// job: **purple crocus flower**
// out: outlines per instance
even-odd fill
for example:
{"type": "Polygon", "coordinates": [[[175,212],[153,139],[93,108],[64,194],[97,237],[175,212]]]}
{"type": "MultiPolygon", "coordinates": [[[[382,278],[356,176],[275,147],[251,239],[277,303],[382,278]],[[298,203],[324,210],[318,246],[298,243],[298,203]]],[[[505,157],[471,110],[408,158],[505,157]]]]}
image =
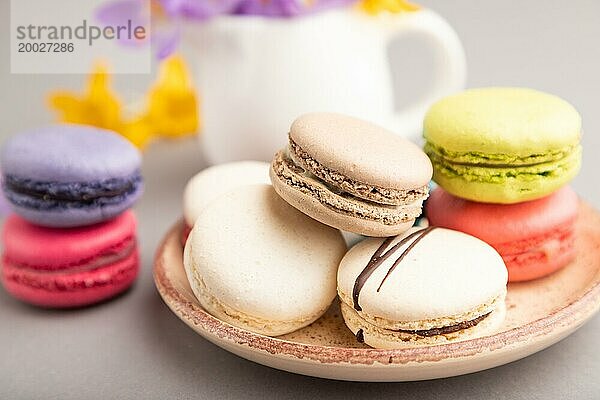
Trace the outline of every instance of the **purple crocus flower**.
{"type": "MultiPolygon", "coordinates": [[[[162,59],[173,53],[178,46],[180,37],[180,31],[177,24],[167,23],[152,23],[151,12],[147,7],[148,3],[142,0],[114,0],[106,3],[96,11],[95,16],[99,22],[105,25],[113,26],[126,25],[129,19],[135,25],[148,26],[152,25],[151,38],[152,44],[158,58],[162,59]]],[[[126,38],[121,38],[120,43],[126,45],[136,44],[135,42],[126,38]]]]}
{"type": "Polygon", "coordinates": [[[226,14],[232,14],[243,0],[160,0],[160,4],[168,15],[176,17],[181,16],[193,19],[203,20],[217,15],[226,14]]]}
{"type": "Polygon", "coordinates": [[[289,17],[298,16],[331,8],[344,6],[356,2],[356,0],[160,0],[161,4],[168,14],[174,16],[181,16],[192,19],[204,19],[221,14],[254,15],[273,17],[289,17]]]}
{"type": "Polygon", "coordinates": [[[247,15],[259,15],[273,17],[293,17],[320,11],[330,8],[339,7],[347,5],[356,2],[356,0],[267,0],[241,0],[234,14],[247,15]]]}
{"type": "MultiPolygon", "coordinates": [[[[107,3],[97,10],[95,16],[99,22],[105,25],[118,26],[127,25],[128,21],[130,20],[134,26],[144,26],[146,27],[150,25],[150,11],[144,7],[144,2],[139,0],[116,0],[107,3]]],[[[122,44],[133,46],[137,44],[135,40],[122,37],[119,39],[122,44]]]]}
{"type": "MultiPolygon", "coordinates": [[[[201,21],[224,14],[237,15],[252,15],[279,18],[299,16],[332,8],[345,6],[356,2],[358,0],[158,0],[166,15],[171,17],[171,23],[153,24],[152,37],[152,42],[159,58],[164,58],[177,49],[181,33],[177,20],[184,18],[201,21]]],[[[144,7],[148,2],[141,0],[113,0],[108,2],[97,11],[96,16],[104,25],[122,25],[129,19],[138,25],[147,26],[150,22],[150,11],[144,7]]]]}

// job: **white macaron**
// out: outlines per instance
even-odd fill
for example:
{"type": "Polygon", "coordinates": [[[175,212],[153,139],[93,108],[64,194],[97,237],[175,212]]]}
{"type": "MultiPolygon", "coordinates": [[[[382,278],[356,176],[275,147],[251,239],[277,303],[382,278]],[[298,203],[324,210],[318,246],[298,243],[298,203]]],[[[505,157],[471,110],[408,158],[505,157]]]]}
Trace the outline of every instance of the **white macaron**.
{"type": "Polygon", "coordinates": [[[240,186],[256,184],[270,184],[269,173],[269,164],[257,161],[241,161],[224,164],[214,166],[204,169],[189,180],[184,191],[183,202],[183,208],[184,218],[187,226],[191,229],[201,211],[213,200],[223,194],[240,186]]]}
{"type": "Polygon", "coordinates": [[[187,276],[193,291],[203,307],[214,316],[233,325],[264,335],[275,336],[291,332],[308,325],[320,317],[329,307],[336,295],[336,274],[339,263],[346,251],[346,245],[339,231],[309,218],[282,200],[275,192],[271,185],[253,185],[240,187],[223,195],[202,209],[186,243],[184,254],[184,263],[187,276]]]}
{"type": "Polygon", "coordinates": [[[341,299],[342,313],[347,326],[356,334],[358,340],[376,348],[398,348],[407,346],[441,344],[483,335],[497,328],[504,318],[505,312],[504,301],[506,293],[507,271],[501,257],[491,246],[476,238],[460,232],[434,227],[411,229],[401,236],[386,238],[370,238],[355,245],[342,259],[338,273],[338,293],[341,299]]]}

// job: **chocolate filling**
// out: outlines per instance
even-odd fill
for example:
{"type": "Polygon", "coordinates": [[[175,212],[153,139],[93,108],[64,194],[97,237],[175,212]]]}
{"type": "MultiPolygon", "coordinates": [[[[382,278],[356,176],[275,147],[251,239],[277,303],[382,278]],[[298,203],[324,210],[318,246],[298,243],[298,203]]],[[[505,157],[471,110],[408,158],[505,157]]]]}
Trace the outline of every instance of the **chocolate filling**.
{"type": "Polygon", "coordinates": [[[424,337],[429,337],[453,333],[459,331],[473,327],[489,316],[492,313],[490,312],[472,320],[458,323],[456,324],[439,328],[434,328],[426,330],[396,330],[396,332],[406,333],[413,334],[424,337]]]}
{"type": "Polygon", "coordinates": [[[312,186],[305,181],[304,174],[311,174],[295,163],[282,151],[275,156],[272,165],[273,170],[278,178],[284,182],[289,186],[313,197],[324,206],[337,212],[360,218],[375,221],[387,225],[395,225],[406,222],[420,215],[421,210],[421,206],[396,206],[381,204],[358,198],[351,194],[342,192],[334,188],[329,187],[325,182],[319,180],[318,182],[327,188],[323,189],[318,187],[319,185],[312,186]]]}
{"type": "Polygon", "coordinates": [[[30,197],[47,201],[52,201],[80,203],[92,203],[97,199],[113,197],[124,195],[131,192],[135,187],[135,181],[130,181],[124,182],[123,185],[108,189],[100,189],[95,193],[84,193],[79,195],[63,191],[53,193],[46,190],[37,190],[27,186],[21,185],[10,179],[6,179],[4,183],[5,188],[12,192],[30,197]]]}
{"type": "Polygon", "coordinates": [[[382,204],[397,205],[409,204],[421,199],[425,199],[428,195],[429,191],[428,184],[418,188],[408,189],[401,189],[387,188],[353,180],[336,171],[326,167],[307,153],[289,136],[289,149],[291,157],[300,163],[318,178],[343,191],[360,198],[382,204]]]}

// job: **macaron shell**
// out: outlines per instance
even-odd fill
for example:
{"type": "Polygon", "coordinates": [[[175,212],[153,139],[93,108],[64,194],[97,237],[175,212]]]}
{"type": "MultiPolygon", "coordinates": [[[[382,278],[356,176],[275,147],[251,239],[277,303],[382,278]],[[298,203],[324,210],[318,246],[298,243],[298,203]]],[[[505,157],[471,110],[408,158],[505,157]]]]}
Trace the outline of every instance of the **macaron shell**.
{"type": "Polygon", "coordinates": [[[53,308],[68,308],[85,306],[101,302],[111,298],[125,291],[134,283],[139,271],[139,257],[137,249],[126,258],[112,264],[90,271],[71,273],[51,273],[40,271],[26,270],[15,266],[4,258],[2,272],[2,285],[13,297],[30,304],[42,307],[53,308]]]}
{"type": "Polygon", "coordinates": [[[528,241],[507,243],[496,246],[503,257],[508,270],[509,282],[515,282],[526,281],[543,277],[551,274],[567,265],[574,260],[577,254],[575,244],[575,238],[573,227],[568,227],[549,232],[545,235],[528,241]]]}
{"type": "Polygon", "coordinates": [[[334,113],[311,113],[302,116],[295,120],[291,127],[289,135],[292,140],[321,164],[353,180],[367,184],[396,189],[413,189],[427,185],[432,175],[431,162],[417,145],[393,133],[373,124],[356,118],[334,113]]]}
{"type": "Polygon", "coordinates": [[[546,234],[550,231],[564,225],[572,225],[577,217],[579,205],[578,196],[571,187],[567,186],[549,196],[537,200],[508,205],[489,204],[470,201],[451,195],[440,187],[433,190],[425,206],[427,216],[431,225],[439,226],[464,232],[477,237],[492,245],[522,240],[546,234]]]}
{"type": "Polygon", "coordinates": [[[5,143],[1,152],[0,162],[3,173],[37,181],[68,183],[94,181],[111,178],[126,178],[140,168],[141,158],[139,151],[125,139],[114,132],[89,126],[70,124],[46,126],[14,136],[5,143]]]}
{"type": "MultiPolygon", "coordinates": [[[[503,294],[506,290],[507,272],[501,257],[491,246],[476,238],[460,232],[439,228],[433,230],[414,246],[408,254],[387,278],[383,284],[384,278],[398,257],[393,256],[384,261],[368,278],[359,294],[358,301],[364,315],[405,323],[424,321],[432,321],[437,325],[445,326],[459,316],[471,314],[503,294]]],[[[382,238],[369,238],[355,245],[342,259],[338,272],[338,291],[343,301],[352,307],[352,295],[357,278],[369,263],[370,259],[384,242],[382,238]]],[[[389,244],[389,248],[411,233],[422,228],[414,228],[396,238],[389,244]]],[[[398,251],[398,255],[409,245],[408,243],[398,251]]],[[[484,314],[484,310],[474,317],[484,314]]]]}
{"type": "Polygon", "coordinates": [[[137,276],[139,268],[139,259],[135,236],[136,221],[134,215],[129,211],[116,218],[101,224],[85,227],[66,229],[45,228],[31,224],[15,215],[9,217],[3,227],[4,250],[1,277],[2,283],[7,291],[20,300],[43,307],[78,307],[103,301],[122,292],[132,285],[137,276]]]}
{"type": "Polygon", "coordinates": [[[183,204],[184,219],[191,228],[198,216],[207,205],[216,198],[239,186],[258,184],[270,184],[269,175],[269,163],[254,161],[243,161],[213,166],[203,170],[190,179],[184,191],[183,204]]]}
{"type": "MultiPolygon", "coordinates": [[[[192,270],[190,276],[194,283],[194,293],[206,311],[219,319],[235,326],[241,327],[253,332],[269,336],[279,336],[302,328],[312,323],[325,313],[329,306],[328,304],[311,315],[304,315],[288,320],[271,319],[248,314],[232,307],[213,296],[206,286],[202,278],[197,272],[192,270]]],[[[193,263],[191,254],[191,246],[186,243],[184,250],[184,259],[190,260],[190,264],[193,263]]]]}
{"type": "Polygon", "coordinates": [[[538,200],[509,205],[499,205],[474,202],[455,197],[440,188],[434,189],[426,206],[426,212],[431,224],[468,233],[481,239],[493,246],[503,257],[509,271],[509,281],[521,281],[537,278],[553,272],[570,262],[575,255],[573,230],[579,207],[578,195],[568,186],[550,195],[538,200]]]}
{"type": "MultiPolygon", "coordinates": [[[[190,285],[203,306],[210,308],[210,304],[203,303],[203,299],[212,298],[242,317],[230,323],[269,335],[269,329],[263,329],[259,326],[249,326],[249,321],[292,321],[305,320],[307,325],[313,316],[326,310],[335,296],[335,278],[338,264],[346,250],[345,242],[339,231],[322,224],[304,215],[286,203],[278,196],[270,185],[255,185],[241,187],[222,196],[210,204],[200,215],[187,241],[184,263],[190,285]]],[[[299,328],[290,324],[288,332],[299,328]]]]}
{"type": "Polygon", "coordinates": [[[488,154],[504,154],[527,156],[544,153],[549,150],[560,149],[578,144],[581,133],[581,117],[572,105],[556,96],[530,89],[520,88],[480,88],[466,91],[443,99],[433,105],[426,115],[424,122],[424,136],[427,141],[451,151],[464,152],[476,152],[488,154]]]}
{"type": "Polygon", "coordinates": [[[121,243],[134,237],[136,232],[136,220],[134,215],[131,211],[127,211],[116,218],[101,224],[91,226],[67,229],[56,229],[41,227],[28,223],[15,215],[11,215],[4,223],[2,236],[5,256],[17,263],[48,269],[59,269],[67,265],[72,265],[81,260],[85,260],[103,253],[121,243]]]}

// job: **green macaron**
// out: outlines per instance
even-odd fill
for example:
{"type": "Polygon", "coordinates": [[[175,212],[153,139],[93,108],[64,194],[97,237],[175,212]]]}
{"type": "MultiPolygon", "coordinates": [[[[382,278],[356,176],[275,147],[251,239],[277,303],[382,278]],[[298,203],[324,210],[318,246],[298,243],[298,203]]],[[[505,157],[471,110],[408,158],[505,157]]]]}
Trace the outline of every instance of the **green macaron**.
{"type": "Polygon", "coordinates": [[[562,187],[576,176],[581,166],[581,117],[571,104],[555,96],[530,89],[518,88],[483,88],[468,90],[456,95],[446,97],[432,106],[425,117],[424,125],[425,151],[432,161],[434,169],[434,181],[455,196],[481,202],[511,204],[543,197],[562,187]]]}

